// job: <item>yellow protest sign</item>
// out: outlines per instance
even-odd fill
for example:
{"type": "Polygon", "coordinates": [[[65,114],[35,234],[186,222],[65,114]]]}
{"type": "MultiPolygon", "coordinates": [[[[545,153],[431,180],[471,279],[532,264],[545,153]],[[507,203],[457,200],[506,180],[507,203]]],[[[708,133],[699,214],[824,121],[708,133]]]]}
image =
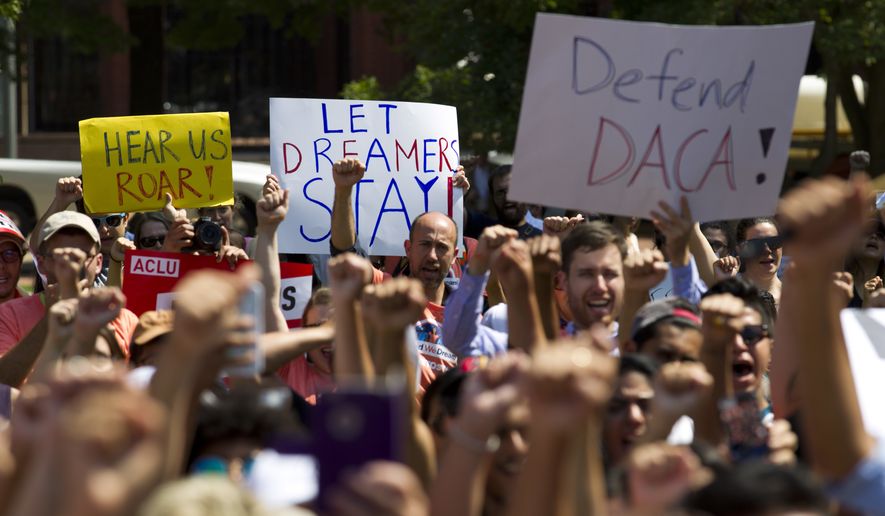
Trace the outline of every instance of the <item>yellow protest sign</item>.
{"type": "Polygon", "coordinates": [[[80,121],[79,127],[85,206],[90,213],[108,213],[158,210],[164,205],[167,192],[174,198],[176,207],[191,208],[214,206],[233,203],[233,189],[230,126],[228,112],[96,118],[80,121]]]}

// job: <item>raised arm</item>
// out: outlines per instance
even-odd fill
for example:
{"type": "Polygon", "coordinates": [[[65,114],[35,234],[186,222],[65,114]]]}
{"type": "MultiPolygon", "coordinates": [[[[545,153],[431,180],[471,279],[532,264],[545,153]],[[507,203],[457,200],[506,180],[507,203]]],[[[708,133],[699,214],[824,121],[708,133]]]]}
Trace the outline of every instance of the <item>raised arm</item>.
{"type": "Polygon", "coordinates": [[[847,250],[861,232],[865,218],[869,187],[866,177],[847,182],[832,177],[818,181],[809,181],[790,192],[779,204],[779,218],[787,234],[792,236],[789,245],[793,266],[784,284],[790,303],[783,306],[779,314],[778,328],[792,332],[803,348],[796,356],[799,365],[798,382],[804,428],[814,430],[805,433],[813,468],[826,479],[837,481],[845,477],[872,452],[873,442],[865,431],[840,323],[839,310],[831,293],[832,275],[847,250]]]}
{"type": "Polygon", "coordinates": [[[335,189],[332,212],[332,222],[330,244],[337,251],[347,251],[352,249],[356,242],[356,234],[352,198],[353,189],[363,177],[366,169],[359,160],[348,159],[337,161],[333,166],[332,173],[335,189]]]}
{"type": "Polygon", "coordinates": [[[554,293],[555,285],[555,279],[561,267],[561,244],[558,238],[548,235],[543,235],[527,241],[532,261],[532,265],[534,276],[534,291],[538,306],[544,333],[548,340],[557,339],[560,333],[559,325],[560,317],[554,293]]]}
{"type": "Polygon", "coordinates": [[[613,358],[582,343],[571,341],[556,342],[534,357],[527,386],[531,412],[530,430],[532,441],[525,464],[513,490],[508,512],[509,516],[557,515],[569,510],[579,491],[591,494],[584,514],[595,515],[606,514],[606,500],[599,440],[604,409],[610,397],[617,364],[613,358]],[[578,478],[567,478],[566,472],[572,472],[567,456],[571,441],[585,433],[589,440],[588,455],[576,459],[587,462],[579,469],[585,473],[578,478]]]}
{"type": "Polygon", "coordinates": [[[335,316],[334,355],[333,359],[336,378],[339,382],[351,379],[370,386],[375,376],[375,370],[369,350],[362,315],[362,309],[358,302],[364,287],[370,283],[372,278],[372,267],[369,261],[352,253],[348,253],[329,259],[328,272],[331,285],[331,293],[335,316]]]}
{"type": "Polygon", "coordinates": [[[481,235],[475,251],[468,265],[467,272],[462,276],[459,288],[450,295],[446,303],[443,327],[443,343],[460,357],[486,354],[491,355],[505,351],[507,346],[507,335],[498,333],[492,338],[491,329],[483,328],[480,323],[483,302],[482,293],[488,276],[491,257],[492,253],[505,243],[518,237],[516,231],[502,226],[492,226],[484,229],[481,235]],[[500,350],[493,346],[500,341],[500,350]]]}
{"type": "Polygon", "coordinates": [[[51,215],[66,210],[73,203],[83,198],[82,184],[80,179],[75,177],[65,177],[57,180],[54,197],[46,211],[37,222],[29,238],[29,245],[32,250],[38,250],[37,242],[40,230],[45,222],[51,215]]]}
{"type": "Polygon", "coordinates": [[[261,268],[261,277],[265,292],[265,324],[268,332],[282,332],[287,330],[287,324],[279,304],[281,286],[280,269],[280,264],[278,252],[277,229],[284,219],[288,210],[289,192],[280,188],[278,181],[274,175],[268,175],[265,183],[263,196],[256,205],[257,224],[256,235],[255,261],[261,268]]]}
{"type": "Polygon", "coordinates": [[[624,302],[619,319],[619,328],[618,337],[621,348],[626,352],[634,351],[628,348],[631,338],[633,322],[636,314],[642,306],[649,301],[649,290],[660,283],[666,277],[667,266],[660,251],[647,249],[636,253],[629,254],[624,262],[624,279],[625,283],[624,296],[624,302]]]}
{"type": "Polygon", "coordinates": [[[446,447],[440,460],[440,470],[431,493],[432,515],[437,516],[481,516],[486,484],[494,453],[489,446],[489,438],[495,439],[496,434],[506,421],[507,413],[521,401],[523,394],[519,385],[528,367],[528,359],[521,354],[508,354],[499,356],[490,362],[489,366],[469,375],[460,393],[458,416],[447,428],[451,444],[446,447]]]}
{"type": "Polygon", "coordinates": [[[500,247],[493,257],[493,266],[500,279],[508,300],[507,306],[510,347],[531,354],[545,347],[547,342],[535,293],[531,257],[528,244],[520,240],[511,240],[500,247]]]}
{"type": "Polygon", "coordinates": [[[732,361],[734,341],[738,333],[743,329],[746,306],[742,300],[729,294],[717,294],[703,299],[700,306],[703,318],[702,328],[703,342],[701,353],[701,362],[714,379],[710,395],[703,397],[695,417],[695,438],[714,446],[725,444],[726,436],[720,420],[718,402],[723,399],[733,397],[734,391],[732,376],[732,361]]]}
{"type": "Polygon", "coordinates": [[[406,462],[421,480],[425,487],[429,487],[436,472],[436,459],[432,434],[420,417],[414,394],[416,389],[414,372],[408,356],[406,334],[406,329],[419,319],[427,302],[422,285],[416,280],[405,278],[396,278],[380,284],[367,287],[363,297],[364,316],[374,338],[372,350],[375,364],[379,375],[405,374],[402,396],[408,401],[409,413],[408,433],[406,447],[406,462]]]}

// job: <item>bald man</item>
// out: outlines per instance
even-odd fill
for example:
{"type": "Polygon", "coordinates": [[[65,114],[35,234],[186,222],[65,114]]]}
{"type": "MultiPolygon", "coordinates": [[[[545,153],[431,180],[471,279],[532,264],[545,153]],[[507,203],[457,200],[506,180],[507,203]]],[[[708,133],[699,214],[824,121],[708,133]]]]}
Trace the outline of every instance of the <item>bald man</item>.
{"type": "MultiPolygon", "coordinates": [[[[403,243],[409,267],[408,276],[421,282],[428,300],[423,319],[416,322],[417,346],[422,359],[419,363],[422,375],[420,387],[425,388],[437,375],[456,365],[458,357],[442,344],[443,305],[448,294],[448,289],[445,280],[457,256],[457,228],[454,221],[445,214],[437,212],[426,212],[416,217],[411,226],[409,238],[403,243]]],[[[363,178],[366,169],[359,160],[340,160],[333,165],[333,178],[335,186],[330,244],[331,255],[355,251],[356,237],[352,198],[353,187],[363,178]]],[[[380,283],[384,278],[384,273],[375,269],[372,283],[380,283]]]]}

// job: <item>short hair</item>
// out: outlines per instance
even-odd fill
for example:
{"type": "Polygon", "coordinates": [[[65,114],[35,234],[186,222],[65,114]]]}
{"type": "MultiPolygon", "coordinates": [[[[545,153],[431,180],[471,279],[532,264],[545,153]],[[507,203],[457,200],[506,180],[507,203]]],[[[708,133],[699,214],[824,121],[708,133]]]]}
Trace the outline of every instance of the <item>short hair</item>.
{"type": "Polygon", "coordinates": [[[414,229],[417,223],[424,217],[431,214],[437,214],[442,215],[451,222],[455,229],[455,240],[454,244],[457,248],[457,233],[458,235],[457,225],[452,217],[444,213],[437,211],[427,211],[416,216],[413,220],[409,228],[409,241],[413,240],[414,236],[414,229]]]}
{"type": "Polygon", "coordinates": [[[702,232],[709,229],[722,231],[725,234],[727,242],[726,243],[729,249],[734,248],[734,236],[730,226],[727,221],[711,221],[700,224],[700,228],[702,232]]]}
{"type": "Polygon", "coordinates": [[[422,399],[420,411],[420,418],[438,434],[443,433],[438,421],[431,420],[431,409],[435,400],[439,406],[439,414],[453,418],[458,415],[461,388],[468,373],[455,366],[436,377],[426,390],[422,399]]]}
{"type": "Polygon", "coordinates": [[[733,516],[753,514],[767,514],[777,511],[801,510],[821,514],[829,514],[828,500],[821,486],[808,471],[801,467],[776,465],[763,461],[751,461],[738,464],[733,468],[718,472],[713,482],[702,488],[689,494],[683,502],[683,508],[688,510],[690,514],[707,514],[723,516],[733,516]]]}
{"type": "Polygon", "coordinates": [[[593,221],[588,223],[577,225],[567,236],[563,241],[561,250],[562,258],[562,269],[568,275],[576,251],[596,251],[604,248],[609,245],[615,245],[620,253],[622,259],[627,257],[627,247],[624,237],[609,224],[601,221],[593,221]]]}
{"type": "Polygon", "coordinates": [[[618,376],[621,377],[632,372],[636,372],[646,377],[651,381],[654,377],[657,371],[657,366],[655,362],[649,358],[643,355],[634,353],[631,353],[622,355],[619,364],[618,376]]]}
{"type": "Polygon", "coordinates": [[[512,170],[512,165],[508,164],[497,165],[489,174],[488,182],[489,192],[491,193],[493,190],[494,181],[498,178],[506,176],[511,174],[512,170]]]}
{"type": "Polygon", "coordinates": [[[773,296],[770,293],[761,291],[754,285],[740,276],[736,276],[721,281],[713,285],[702,297],[717,294],[730,294],[742,300],[746,305],[760,314],[763,323],[767,326],[769,335],[773,335],[776,313],[773,296]]]}
{"type": "Polygon", "coordinates": [[[324,287],[322,287],[313,292],[313,293],[305,306],[303,313],[304,318],[310,310],[318,306],[328,306],[332,304],[331,289],[324,287]]]}
{"type": "Polygon", "coordinates": [[[741,243],[747,240],[746,234],[749,229],[758,224],[766,223],[771,224],[780,232],[779,226],[774,218],[770,217],[753,217],[739,220],[736,229],[736,239],[737,243],[741,243]]]}
{"type": "Polygon", "coordinates": [[[131,223],[132,232],[136,242],[142,237],[142,228],[144,224],[150,221],[162,223],[168,231],[170,224],[163,213],[159,212],[146,212],[142,213],[137,213],[131,223]]]}

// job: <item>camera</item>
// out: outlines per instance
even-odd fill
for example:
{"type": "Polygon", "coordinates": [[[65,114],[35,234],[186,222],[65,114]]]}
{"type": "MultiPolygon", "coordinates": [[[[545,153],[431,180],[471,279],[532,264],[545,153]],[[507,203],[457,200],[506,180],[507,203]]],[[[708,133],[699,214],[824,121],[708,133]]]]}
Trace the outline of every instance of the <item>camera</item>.
{"type": "Polygon", "coordinates": [[[192,245],[186,250],[187,252],[210,253],[214,253],[220,250],[223,237],[221,226],[207,217],[202,217],[194,223],[194,236],[192,240],[192,245]]]}

